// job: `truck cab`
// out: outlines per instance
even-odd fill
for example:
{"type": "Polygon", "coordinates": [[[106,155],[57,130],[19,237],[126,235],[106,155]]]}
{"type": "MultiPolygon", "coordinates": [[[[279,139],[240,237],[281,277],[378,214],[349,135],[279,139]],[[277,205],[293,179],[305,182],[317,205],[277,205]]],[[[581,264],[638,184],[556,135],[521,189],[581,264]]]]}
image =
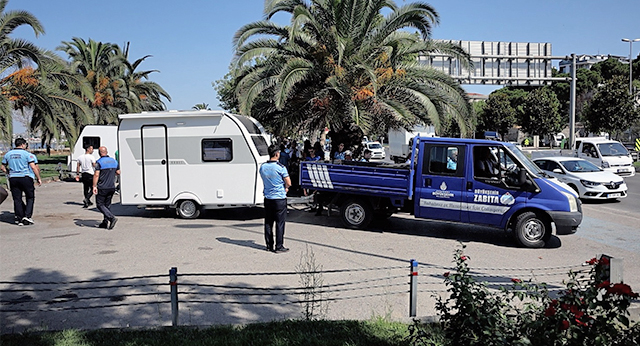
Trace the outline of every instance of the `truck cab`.
{"type": "Polygon", "coordinates": [[[522,154],[520,150],[512,144],[485,140],[476,140],[445,138],[419,139],[417,150],[414,208],[416,217],[446,221],[479,224],[499,228],[513,230],[518,242],[527,247],[540,247],[550,238],[554,224],[558,234],[575,232],[582,219],[579,201],[573,193],[547,179],[542,171],[522,154]]]}

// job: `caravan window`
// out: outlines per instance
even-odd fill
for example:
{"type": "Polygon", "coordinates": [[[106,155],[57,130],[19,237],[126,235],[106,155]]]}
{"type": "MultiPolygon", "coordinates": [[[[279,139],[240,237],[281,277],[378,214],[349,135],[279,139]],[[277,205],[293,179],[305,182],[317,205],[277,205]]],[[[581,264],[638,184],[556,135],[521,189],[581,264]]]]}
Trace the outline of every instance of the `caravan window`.
{"type": "Polygon", "coordinates": [[[258,126],[249,118],[245,116],[237,115],[234,117],[239,120],[245,127],[250,134],[261,134],[261,132],[258,126]]]}
{"type": "Polygon", "coordinates": [[[94,137],[86,136],[82,138],[82,146],[85,150],[88,146],[92,146],[94,149],[98,149],[100,146],[101,140],[100,142],[100,137],[94,137]]]}
{"type": "Polygon", "coordinates": [[[202,139],[202,160],[206,162],[224,162],[231,161],[233,157],[232,148],[232,139],[202,139]]]}
{"type": "Polygon", "coordinates": [[[259,154],[262,156],[268,155],[268,146],[266,141],[263,136],[259,136],[254,135],[252,138],[253,142],[257,149],[259,154]]]}

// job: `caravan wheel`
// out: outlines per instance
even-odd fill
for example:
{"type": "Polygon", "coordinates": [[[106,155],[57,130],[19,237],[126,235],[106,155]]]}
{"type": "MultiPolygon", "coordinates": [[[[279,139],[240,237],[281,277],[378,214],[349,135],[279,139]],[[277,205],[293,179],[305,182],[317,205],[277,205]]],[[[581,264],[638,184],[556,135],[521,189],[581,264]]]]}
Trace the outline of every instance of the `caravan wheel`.
{"type": "Polygon", "coordinates": [[[178,204],[176,209],[177,213],[181,218],[188,219],[193,219],[198,217],[200,213],[200,207],[195,201],[189,200],[181,200],[178,204]]]}

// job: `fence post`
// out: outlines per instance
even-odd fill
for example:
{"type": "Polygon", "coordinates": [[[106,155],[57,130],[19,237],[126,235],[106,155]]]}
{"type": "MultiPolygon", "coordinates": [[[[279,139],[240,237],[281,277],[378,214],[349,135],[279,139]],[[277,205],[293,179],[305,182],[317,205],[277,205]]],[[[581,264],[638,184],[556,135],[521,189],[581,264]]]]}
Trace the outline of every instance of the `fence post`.
{"type": "Polygon", "coordinates": [[[410,313],[410,317],[416,317],[417,295],[417,291],[418,263],[415,259],[411,259],[410,278],[410,308],[409,306],[410,313]]]}
{"type": "Polygon", "coordinates": [[[623,258],[617,258],[604,254],[603,254],[599,256],[600,261],[604,258],[608,259],[609,264],[603,266],[602,279],[607,280],[611,283],[624,283],[623,276],[623,258]]]}
{"type": "Polygon", "coordinates": [[[178,326],[178,296],[177,267],[172,267],[169,272],[170,278],[171,298],[172,322],[172,326],[178,326]]]}

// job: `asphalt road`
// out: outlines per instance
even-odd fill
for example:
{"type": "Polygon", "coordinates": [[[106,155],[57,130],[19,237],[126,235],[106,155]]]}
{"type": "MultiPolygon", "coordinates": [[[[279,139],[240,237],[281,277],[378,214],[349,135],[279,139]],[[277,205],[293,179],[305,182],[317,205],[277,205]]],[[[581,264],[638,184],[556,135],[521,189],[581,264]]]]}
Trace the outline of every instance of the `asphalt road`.
{"type": "Polygon", "coordinates": [[[369,230],[348,230],[343,227],[337,215],[317,217],[300,206],[290,208],[285,238],[289,253],[275,254],[263,251],[263,208],[208,211],[196,220],[177,219],[172,211],[148,210],[120,206],[116,197],[113,210],[120,220],[113,231],[96,228],[102,218],[98,211],[81,207],[81,185],[74,182],[52,182],[36,188],[35,226],[14,226],[10,199],[0,206],[0,287],[1,291],[0,324],[2,333],[41,329],[167,326],[171,324],[171,311],[168,302],[168,272],[171,267],[178,267],[180,298],[180,324],[197,325],[245,323],[302,317],[302,306],[293,302],[301,296],[283,294],[302,285],[300,275],[272,275],[285,272],[294,273],[306,264],[313,264],[323,271],[322,279],[328,292],[323,295],[326,319],[368,319],[379,315],[409,322],[408,276],[410,259],[419,261],[419,291],[417,313],[418,317],[435,316],[435,296],[444,294],[443,273],[452,270],[453,253],[463,242],[473,276],[492,285],[509,283],[511,278],[548,283],[551,290],[560,290],[569,270],[581,270],[584,262],[601,253],[623,259],[624,280],[638,291],[640,287],[640,253],[638,196],[640,175],[628,180],[631,191],[629,198],[616,203],[589,203],[584,205],[584,222],[576,234],[552,238],[548,247],[541,249],[518,248],[510,236],[501,231],[479,227],[417,220],[408,215],[395,215],[388,220],[376,221],[369,230]],[[97,309],[83,309],[92,305],[138,304],[97,309]],[[215,300],[215,303],[199,304],[197,300],[215,300]],[[261,295],[246,295],[250,288],[261,295]],[[99,295],[107,299],[81,299],[99,295]],[[116,279],[131,277],[125,284],[116,279]]]}

